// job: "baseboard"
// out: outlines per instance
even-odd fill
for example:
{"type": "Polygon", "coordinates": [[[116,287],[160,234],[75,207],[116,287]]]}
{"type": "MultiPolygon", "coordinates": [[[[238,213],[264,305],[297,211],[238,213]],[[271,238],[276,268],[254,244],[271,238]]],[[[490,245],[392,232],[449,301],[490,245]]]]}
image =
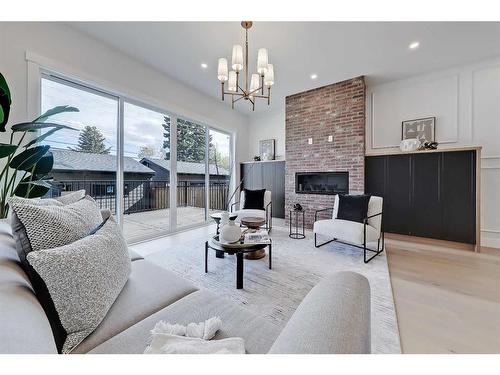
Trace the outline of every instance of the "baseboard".
{"type": "Polygon", "coordinates": [[[482,230],[481,233],[481,245],[482,247],[495,248],[500,249],[500,232],[488,230],[482,230]]]}
{"type": "MultiPolygon", "coordinates": [[[[415,251],[435,251],[450,254],[457,251],[461,251],[465,255],[471,255],[475,254],[475,245],[450,241],[434,239],[390,233],[385,233],[386,245],[390,246],[393,245],[406,250],[415,251]]],[[[500,248],[481,246],[478,252],[487,256],[500,256],[500,248]]]]}
{"type": "Polygon", "coordinates": [[[400,241],[411,244],[416,244],[423,245],[431,247],[435,247],[452,249],[456,250],[469,251],[473,252],[475,249],[475,245],[450,241],[435,239],[413,236],[397,234],[389,233],[385,233],[385,238],[391,240],[400,241]]]}

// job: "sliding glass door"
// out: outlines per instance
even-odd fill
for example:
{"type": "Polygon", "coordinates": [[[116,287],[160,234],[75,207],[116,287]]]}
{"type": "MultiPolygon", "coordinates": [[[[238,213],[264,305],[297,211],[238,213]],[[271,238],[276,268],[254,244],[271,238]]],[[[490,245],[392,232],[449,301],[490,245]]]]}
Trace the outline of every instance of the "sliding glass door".
{"type": "Polygon", "coordinates": [[[176,149],[177,157],[177,227],[187,227],[205,222],[207,218],[206,209],[206,173],[207,149],[206,145],[207,141],[207,127],[185,119],[178,116],[177,123],[177,145],[176,149]]]}
{"type": "Polygon", "coordinates": [[[123,108],[124,125],[123,168],[123,231],[129,242],[134,242],[168,233],[170,228],[170,138],[165,129],[169,128],[170,118],[168,114],[140,105],[125,101],[123,108]]]}
{"type": "Polygon", "coordinates": [[[208,193],[209,207],[209,212],[223,211],[228,209],[228,200],[230,191],[231,169],[231,138],[229,134],[209,128],[209,189],[208,193]]]}
{"type": "Polygon", "coordinates": [[[55,106],[66,105],[77,107],[80,111],[56,115],[53,120],[71,126],[75,130],[61,130],[47,136],[44,142],[52,146],[51,150],[54,155],[54,167],[51,173],[55,183],[46,197],[57,197],[82,188],[93,197],[102,209],[107,209],[116,214],[128,241],[135,242],[158,236],[178,229],[206,223],[210,212],[226,210],[232,166],[230,135],[197,122],[95,87],[44,71],[41,76],[40,86],[41,98],[41,113],[55,106]]]}
{"type": "Polygon", "coordinates": [[[57,197],[75,191],[83,189],[94,198],[101,209],[108,209],[116,213],[117,133],[119,98],[72,82],[50,76],[41,76],[41,113],[56,106],[67,105],[78,108],[79,112],[64,113],[53,116],[51,120],[70,126],[75,130],[62,129],[45,138],[44,143],[50,145],[54,160],[53,168],[49,176],[53,178],[52,187],[45,197],[57,197]]]}

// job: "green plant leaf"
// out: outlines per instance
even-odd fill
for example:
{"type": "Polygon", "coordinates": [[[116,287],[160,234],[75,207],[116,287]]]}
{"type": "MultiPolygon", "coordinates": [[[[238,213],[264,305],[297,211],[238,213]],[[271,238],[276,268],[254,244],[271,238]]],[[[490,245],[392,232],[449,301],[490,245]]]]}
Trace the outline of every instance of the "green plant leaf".
{"type": "Polygon", "coordinates": [[[10,162],[9,166],[14,169],[28,171],[30,171],[33,166],[46,154],[50,147],[51,146],[38,146],[25,150],[19,154],[14,157],[10,162]]]}
{"type": "Polygon", "coordinates": [[[11,99],[11,95],[9,87],[2,73],[0,73],[0,95],[4,94],[8,99],[9,104],[11,104],[12,100],[11,99]]]}
{"type": "Polygon", "coordinates": [[[11,104],[12,102],[11,97],[10,90],[4,77],[0,72],[0,132],[6,132],[6,125],[8,121],[10,110],[11,104]]]}
{"type": "Polygon", "coordinates": [[[64,125],[56,123],[34,122],[23,122],[25,123],[20,123],[16,124],[11,127],[12,131],[17,132],[32,132],[37,131],[44,128],[56,128],[74,130],[78,130],[71,127],[64,125]]]}
{"type": "Polygon", "coordinates": [[[12,154],[17,150],[17,146],[16,145],[0,143],[0,159],[3,158],[4,158],[12,154]]]}
{"type": "Polygon", "coordinates": [[[57,106],[48,110],[40,116],[34,120],[32,121],[35,122],[44,122],[51,116],[62,113],[71,112],[79,112],[78,108],[66,105],[62,105],[64,106],[57,106]]]}
{"type": "Polygon", "coordinates": [[[50,190],[51,186],[50,184],[43,182],[41,183],[42,180],[38,180],[30,181],[31,176],[29,176],[20,181],[13,194],[20,197],[35,198],[42,197],[50,190]],[[30,191],[28,195],[28,190],[30,191]]]}
{"type": "Polygon", "coordinates": [[[54,160],[53,154],[49,151],[36,163],[35,169],[33,170],[33,174],[39,176],[44,176],[48,174],[52,169],[53,168],[54,160]]]}
{"type": "Polygon", "coordinates": [[[59,127],[51,129],[50,130],[43,134],[42,134],[26,144],[26,145],[23,147],[28,148],[33,145],[40,142],[59,130],[63,129],[62,127],[59,127]]]}

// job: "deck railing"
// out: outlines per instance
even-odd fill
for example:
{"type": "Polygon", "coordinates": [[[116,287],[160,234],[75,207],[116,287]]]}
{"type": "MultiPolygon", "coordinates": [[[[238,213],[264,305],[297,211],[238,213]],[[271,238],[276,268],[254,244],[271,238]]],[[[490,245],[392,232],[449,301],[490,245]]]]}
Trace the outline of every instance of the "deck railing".
{"type": "MultiPolygon", "coordinates": [[[[124,210],[126,214],[170,208],[170,185],[169,181],[133,180],[125,180],[123,192],[124,204],[124,210]]],[[[46,197],[56,197],[72,191],[85,190],[91,197],[95,199],[101,209],[108,209],[116,213],[116,181],[110,180],[65,180],[55,182],[46,197]]],[[[178,181],[177,188],[177,207],[194,207],[205,208],[205,180],[197,181],[178,181]]],[[[227,210],[227,202],[229,195],[229,181],[209,181],[209,210],[227,210]]]]}

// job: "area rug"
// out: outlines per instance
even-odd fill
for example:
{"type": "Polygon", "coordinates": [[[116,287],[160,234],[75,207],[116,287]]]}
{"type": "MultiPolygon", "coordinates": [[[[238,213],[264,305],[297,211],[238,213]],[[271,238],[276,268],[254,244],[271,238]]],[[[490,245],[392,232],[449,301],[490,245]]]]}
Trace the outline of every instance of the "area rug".
{"type": "Polygon", "coordinates": [[[247,308],[273,324],[283,327],[309,290],[324,277],[335,272],[347,270],[358,272],[366,276],[370,282],[372,301],[372,353],[401,353],[401,348],[389,273],[385,252],[368,263],[364,264],[362,250],[337,243],[331,243],[320,248],[315,248],[313,234],[307,231],[305,239],[295,240],[288,237],[288,228],[274,227],[272,231],[273,245],[273,270],[268,270],[268,257],[257,260],[244,260],[244,289],[238,290],[235,286],[235,273],[236,261],[235,257],[226,255],[224,259],[215,258],[215,251],[209,251],[208,274],[204,274],[204,244],[208,231],[199,229],[175,235],[175,239],[168,238],[160,239],[133,247],[139,252],[144,254],[144,249],[149,249],[147,259],[191,281],[200,288],[205,288],[218,295],[224,296],[247,308]]]}

